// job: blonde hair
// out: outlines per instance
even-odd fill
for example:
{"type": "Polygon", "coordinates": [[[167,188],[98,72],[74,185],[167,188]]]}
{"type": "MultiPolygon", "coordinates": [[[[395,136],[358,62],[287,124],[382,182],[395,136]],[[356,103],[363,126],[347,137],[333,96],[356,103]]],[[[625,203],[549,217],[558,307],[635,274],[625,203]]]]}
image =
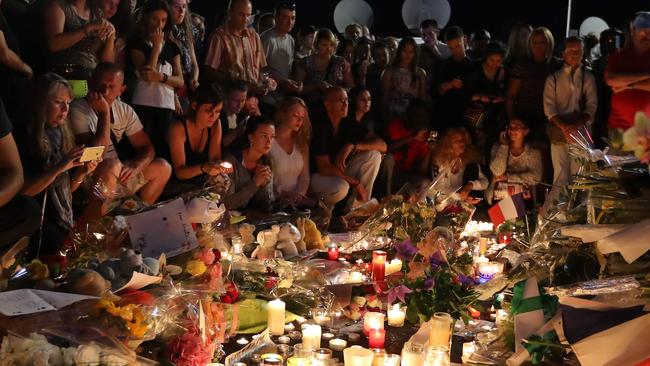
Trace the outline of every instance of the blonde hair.
{"type": "Polygon", "coordinates": [[[338,41],[336,37],[331,30],[330,30],[326,28],[321,28],[316,32],[313,45],[315,50],[319,49],[318,48],[318,43],[323,40],[327,40],[328,41],[335,47],[337,47],[338,43],[338,41]]]}
{"type": "Polygon", "coordinates": [[[465,145],[465,150],[461,158],[463,166],[467,166],[469,164],[479,163],[481,160],[481,156],[478,150],[472,143],[471,137],[468,131],[465,128],[459,127],[457,128],[451,128],[444,132],[439,142],[433,149],[433,157],[432,162],[439,166],[444,166],[452,162],[454,158],[452,154],[452,147],[453,141],[456,136],[460,136],[463,138],[465,145]]]}
{"type": "Polygon", "coordinates": [[[547,41],[548,46],[545,57],[545,60],[548,61],[552,58],[555,46],[554,38],[551,32],[548,28],[542,26],[534,29],[531,33],[528,40],[528,56],[532,59],[532,54],[533,38],[540,35],[545,37],[547,41]]]}
{"type": "Polygon", "coordinates": [[[308,149],[311,139],[312,130],[306,103],[300,98],[291,96],[284,99],[277,108],[276,115],[276,127],[278,127],[285,122],[288,116],[289,109],[294,106],[297,105],[301,106],[305,111],[305,118],[302,126],[296,136],[296,144],[301,151],[306,152],[308,149]]]}
{"type": "Polygon", "coordinates": [[[529,37],[533,29],[531,26],[525,23],[516,23],[511,30],[508,40],[507,45],[507,57],[511,59],[515,59],[517,61],[522,61],[517,58],[525,58],[528,53],[528,44],[529,38],[526,41],[526,44],[520,47],[519,43],[519,39],[520,35],[523,31],[527,31],[529,33],[529,37]]]}

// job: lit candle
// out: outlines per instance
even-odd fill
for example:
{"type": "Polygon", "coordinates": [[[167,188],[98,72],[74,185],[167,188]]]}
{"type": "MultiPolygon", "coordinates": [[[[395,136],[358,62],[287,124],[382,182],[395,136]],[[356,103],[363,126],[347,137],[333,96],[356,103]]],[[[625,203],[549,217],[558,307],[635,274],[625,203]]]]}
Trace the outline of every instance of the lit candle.
{"type": "Polygon", "coordinates": [[[451,316],[447,313],[441,312],[436,312],[431,319],[431,330],[429,340],[429,346],[443,346],[449,349],[450,345],[452,325],[452,320],[451,316]]]}
{"type": "Polygon", "coordinates": [[[363,276],[361,272],[357,271],[352,271],[354,272],[351,272],[349,277],[350,281],[348,282],[353,283],[359,283],[363,282],[363,276]]]}
{"type": "Polygon", "coordinates": [[[385,274],[387,276],[397,272],[401,271],[402,266],[402,262],[401,260],[396,258],[386,263],[386,267],[385,274]]]}
{"type": "Polygon", "coordinates": [[[374,355],[374,351],[360,347],[353,347],[347,348],[343,350],[344,356],[344,366],[371,366],[374,355]]]}
{"type": "Polygon", "coordinates": [[[476,342],[467,342],[463,344],[462,359],[463,363],[468,363],[472,354],[474,353],[476,348],[475,343],[476,342]]]}
{"type": "Polygon", "coordinates": [[[296,344],[293,349],[293,356],[287,360],[287,366],[311,366],[312,350],[305,350],[302,344],[296,344]]]}
{"type": "Polygon", "coordinates": [[[284,334],[285,307],[285,303],[279,299],[269,301],[268,306],[268,327],[270,335],[280,335],[284,334]]]}
{"type": "Polygon", "coordinates": [[[347,344],[348,343],[344,340],[339,338],[334,338],[329,341],[329,348],[335,351],[341,351],[346,348],[347,344]]]}
{"type": "Polygon", "coordinates": [[[402,350],[401,361],[401,366],[424,365],[424,345],[410,341],[405,343],[402,350]]]}
{"type": "Polygon", "coordinates": [[[322,335],[322,339],[326,342],[330,342],[328,341],[334,338],[334,334],[327,332],[329,333],[323,333],[322,335]]]}
{"type": "Polygon", "coordinates": [[[278,337],[278,343],[283,344],[289,344],[291,340],[290,337],[286,336],[282,336],[278,337]]]}
{"type": "Polygon", "coordinates": [[[312,325],[310,324],[302,330],[302,343],[304,348],[313,350],[320,348],[321,340],[321,327],[318,325],[312,325]]]}
{"type": "Polygon", "coordinates": [[[482,262],[478,263],[477,270],[479,278],[479,282],[482,283],[488,282],[490,280],[497,274],[503,272],[503,264],[498,262],[482,262]]]}
{"type": "Polygon", "coordinates": [[[487,237],[480,237],[479,242],[479,252],[480,256],[484,256],[487,251],[488,239],[487,237]]]}
{"type": "Polygon", "coordinates": [[[387,253],[384,251],[373,251],[372,268],[372,276],[373,280],[378,281],[383,281],[385,277],[385,266],[387,253]]]}
{"type": "Polygon", "coordinates": [[[316,308],[312,310],[312,315],[314,323],[315,323],[322,326],[330,326],[332,320],[331,317],[326,309],[322,309],[316,308]]]}
{"type": "Polygon", "coordinates": [[[384,329],[384,321],[385,315],[381,313],[377,312],[367,312],[364,317],[364,335],[368,336],[371,329],[384,329]]]}
{"type": "Polygon", "coordinates": [[[328,259],[332,261],[334,261],[338,260],[339,254],[339,249],[337,244],[333,243],[328,248],[328,259]]]}
{"type": "Polygon", "coordinates": [[[385,338],[385,333],[386,335],[385,329],[371,329],[369,335],[369,347],[372,348],[384,348],[385,338]]]}
{"type": "Polygon", "coordinates": [[[247,339],[242,337],[243,338],[238,339],[236,342],[237,344],[242,345],[246,345],[250,342],[247,339]]]}
{"type": "Polygon", "coordinates": [[[388,319],[388,325],[395,327],[403,327],[404,323],[406,311],[401,308],[399,304],[395,304],[387,311],[388,319]]]}

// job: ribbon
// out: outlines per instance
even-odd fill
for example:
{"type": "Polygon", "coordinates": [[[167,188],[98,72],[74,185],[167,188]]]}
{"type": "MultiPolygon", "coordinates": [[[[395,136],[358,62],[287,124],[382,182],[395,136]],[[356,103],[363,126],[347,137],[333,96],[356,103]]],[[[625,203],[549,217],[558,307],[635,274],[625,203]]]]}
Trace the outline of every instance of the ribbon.
{"type": "Polygon", "coordinates": [[[523,298],[523,294],[526,280],[523,280],[514,285],[513,290],[512,306],[511,313],[514,315],[522,313],[525,313],[537,310],[541,310],[544,312],[544,316],[547,321],[555,315],[558,304],[558,297],[545,294],[543,287],[539,286],[539,290],[540,296],[527,298],[523,298]]]}

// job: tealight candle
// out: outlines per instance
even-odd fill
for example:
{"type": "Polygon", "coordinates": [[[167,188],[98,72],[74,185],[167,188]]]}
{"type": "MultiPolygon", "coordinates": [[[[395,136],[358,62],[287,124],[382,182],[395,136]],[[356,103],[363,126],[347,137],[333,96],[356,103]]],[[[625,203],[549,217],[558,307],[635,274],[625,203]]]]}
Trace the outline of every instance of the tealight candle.
{"type": "Polygon", "coordinates": [[[285,307],[285,303],[279,299],[269,301],[268,306],[268,327],[270,335],[280,335],[284,334],[285,307]]]}
{"type": "Polygon", "coordinates": [[[247,339],[242,337],[243,338],[238,339],[236,342],[237,344],[242,345],[246,345],[250,342],[247,339]]]}
{"type": "Polygon", "coordinates": [[[375,312],[367,312],[364,317],[364,325],[363,329],[364,331],[364,335],[368,336],[371,329],[384,329],[384,320],[385,316],[383,313],[375,312]]]}
{"type": "Polygon", "coordinates": [[[339,256],[339,248],[337,244],[333,243],[328,248],[328,259],[332,261],[337,261],[339,256]]]}
{"type": "Polygon", "coordinates": [[[429,341],[429,346],[443,346],[449,349],[450,345],[452,325],[452,319],[450,314],[442,312],[436,312],[431,319],[431,329],[429,341]]]}
{"type": "Polygon", "coordinates": [[[334,338],[334,334],[327,332],[329,333],[323,333],[322,335],[322,339],[326,342],[330,342],[328,341],[334,338]]]}
{"type": "Polygon", "coordinates": [[[498,262],[482,262],[478,263],[477,270],[479,278],[479,282],[482,283],[488,282],[490,280],[497,274],[503,272],[503,264],[498,262]]]}
{"type": "Polygon", "coordinates": [[[278,337],[278,342],[281,344],[289,344],[291,340],[290,337],[286,336],[282,336],[278,337]]]}
{"type": "Polygon", "coordinates": [[[369,336],[369,344],[370,348],[377,348],[381,349],[384,348],[385,338],[386,333],[385,329],[370,329],[369,336]]]}
{"type": "Polygon", "coordinates": [[[302,344],[305,349],[312,349],[312,350],[320,348],[321,340],[321,327],[318,325],[313,325],[309,324],[307,327],[302,330],[302,344]]]}
{"type": "Polygon", "coordinates": [[[388,325],[395,327],[402,327],[404,324],[406,311],[401,308],[399,304],[395,304],[387,311],[388,319],[388,325]]]}
{"type": "Polygon", "coordinates": [[[334,338],[329,341],[329,348],[335,351],[341,351],[346,348],[347,344],[348,343],[344,340],[339,338],[334,338]]]}

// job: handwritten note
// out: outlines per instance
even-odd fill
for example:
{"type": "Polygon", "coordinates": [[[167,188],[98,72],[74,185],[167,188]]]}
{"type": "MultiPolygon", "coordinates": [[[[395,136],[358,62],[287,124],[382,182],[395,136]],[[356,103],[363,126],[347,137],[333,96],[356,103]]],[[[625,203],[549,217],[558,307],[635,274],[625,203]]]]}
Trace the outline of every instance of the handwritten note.
{"type": "Polygon", "coordinates": [[[115,291],[116,293],[126,289],[131,290],[138,290],[145,287],[149,285],[159,283],[163,277],[156,276],[152,276],[137,272],[133,272],[132,276],[128,283],[123,286],[115,291]]]}
{"type": "Polygon", "coordinates": [[[48,311],[57,310],[82,300],[92,299],[96,299],[96,297],[81,295],[41,290],[25,289],[19,289],[0,293],[0,313],[6,316],[11,316],[24,315],[48,311]]]}

